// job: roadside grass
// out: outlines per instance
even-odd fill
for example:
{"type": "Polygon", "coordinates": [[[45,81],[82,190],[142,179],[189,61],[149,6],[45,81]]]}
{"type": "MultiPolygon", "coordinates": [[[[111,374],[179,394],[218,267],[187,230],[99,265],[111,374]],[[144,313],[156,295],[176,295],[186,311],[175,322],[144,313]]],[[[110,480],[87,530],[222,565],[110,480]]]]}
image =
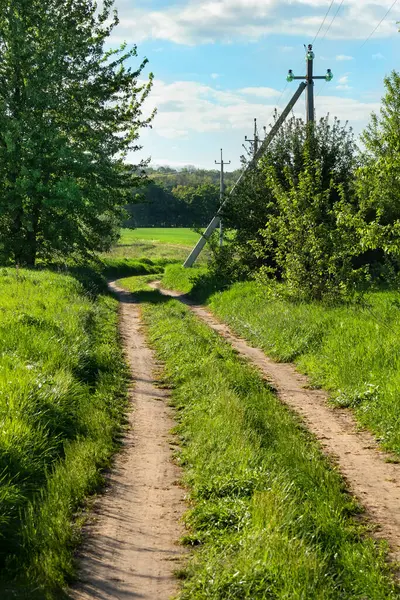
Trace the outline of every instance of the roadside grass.
{"type": "Polygon", "coordinates": [[[184,470],[184,483],[188,489],[190,508],[186,516],[188,530],[184,543],[197,547],[186,569],[179,573],[182,583],[181,600],[304,599],[342,599],[376,600],[399,598],[385,559],[385,545],[370,538],[360,520],[359,508],[345,490],[343,481],[335,469],[322,454],[318,445],[304,429],[295,415],[282,405],[256,371],[241,359],[224,340],[195,318],[185,306],[146,289],[146,277],[120,281],[144,302],[142,312],[151,342],[164,366],[165,383],[170,385],[178,423],[176,430],[182,448],[176,457],[184,470]]]}
{"type": "Polygon", "coordinates": [[[1,425],[0,448],[0,598],[61,599],[66,584],[74,574],[74,550],[79,541],[82,510],[87,496],[98,489],[103,480],[100,470],[106,467],[117,448],[125,419],[128,374],[117,334],[117,301],[108,295],[88,293],[80,282],[71,276],[47,271],[0,269],[0,415],[1,425]]]}
{"type": "Polygon", "coordinates": [[[137,241],[159,242],[187,246],[192,246],[197,242],[200,236],[196,232],[189,228],[138,228],[134,229],[121,229],[121,236],[118,245],[129,245],[137,241]]]}
{"type": "Polygon", "coordinates": [[[162,279],[162,283],[166,288],[171,289],[185,293],[193,292],[199,282],[201,284],[203,283],[202,279],[207,272],[207,267],[197,265],[189,269],[184,268],[179,264],[166,265],[162,279]]]}
{"type": "Polygon", "coordinates": [[[268,355],[280,361],[294,361],[302,372],[308,375],[313,385],[324,388],[330,392],[332,402],[335,406],[352,408],[360,424],[374,432],[383,447],[398,454],[400,450],[400,308],[398,292],[389,291],[368,293],[361,304],[331,307],[318,303],[294,303],[274,295],[269,296],[265,287],[252,282],[233,285],[229,290],[210,298],[210,307],[217,316],[232,326],[234,330],[265,350],[268,355]]]}
{"type": "Polygon", "coordinates": [[[99,268],[102,274],[108,279],[119,277],[127,277],[135,275],[155,274],[163,272],[165,264],[163,260],[157,259],[141,258],[139,259],[110,257],[101,258],[101,262],[99,268]]]}
{"type": "MultiPolygon", "coordinates": [[[[236,283],[220,293],[202,295],[215,315],[230,325],[234,331],[265,351],[270,357],[283,362],[295,362],[299,369],[310,377],[312,385],[329,390],[333,406],[352,408],[359,423],[373,432],[383,447],[400,455],[400,308],[399,293],[394,291],[376,291],[366,294],[360,303],[334,306],[318,303],[293,302],[284,298],[284,288],[280,285],[270,288],[255,282],[236,283]]],[[[197,301],[203,280],[207,283],[207,274],[196,277],[196,270],[173,266],[166,269],[162,282],[167,287],[188,293],[197,301]]]]}

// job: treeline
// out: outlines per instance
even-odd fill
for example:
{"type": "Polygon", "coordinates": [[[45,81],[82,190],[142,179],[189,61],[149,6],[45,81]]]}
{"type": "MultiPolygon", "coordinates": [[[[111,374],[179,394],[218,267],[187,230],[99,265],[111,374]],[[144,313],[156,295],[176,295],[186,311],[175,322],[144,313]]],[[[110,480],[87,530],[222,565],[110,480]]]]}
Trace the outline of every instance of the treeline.
{"type": "MultiPolygon", "coordinates": [[[[129,227],[205,227],[219,206],[220,191],[220,173],[216,170],[197,169],[193,167],[178,170],[167,167],[145,169],[150,182],[140,190],[135,192],[134,201],[127,206],[129,216],[124,225],[129,227]]],[[[237,172],[225,173],[225,184],[228,189],[238,177],[237,172]]]]}
{"type": "Polygon", "coordinates": [[[236,280],[256,277],[268,281],[286,282],[285,290],[296,297],[317,299],[347,297],[364,284],[397,282],[400,264],[400,74],[393,72],[385,80],[386,91],[380,113],[372,115],[370,124],[361,136],[361,149],[357,146],[351,129],[337,120],[330,122],[328,117],[308,126],[301,120],[293,118],[283,126],[257,169],[252,169],[224,209],[223,220],[234,232],[228,244],[221,250],[216,249],[213,267],[220,280],[236,280]]]}

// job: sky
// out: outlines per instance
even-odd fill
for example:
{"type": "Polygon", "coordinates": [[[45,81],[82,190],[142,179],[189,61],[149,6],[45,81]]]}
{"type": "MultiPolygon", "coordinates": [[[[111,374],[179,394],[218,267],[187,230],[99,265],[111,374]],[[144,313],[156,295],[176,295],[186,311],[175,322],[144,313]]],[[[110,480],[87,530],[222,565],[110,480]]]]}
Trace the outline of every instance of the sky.
{"type": "MultiPolygon", "coordinates": [[[[129,157],[133,163],[140,158],[150,158],[153,165],[168,165],[175,167],[190,165],[203,168],[214,168],[223,147],[224,160],[232,162],[227,170],[239,167],[245,135],[252,137],[254,117],[258,120],[260,132],[271,124],[274,108],[283,109],[296,90],[299,82],[286,83],[287,69],[293,69],[295,75],[306,74],[304,44],[314,43],[314,74],[323,76],[329,67],[335,76],[331,82],[315,81],[315,109],[317,118],[330,114],[349,124],[358,135],[367,124],[371,113],[378,110],[384,90],[383,78],[398,66],[400,51],[400,36],[397,23],[400,19],[400,1],[382,0],[115,0],[121,22],[112,34],[112,43],[136,44],[138,48],[138,62],[145,57],[149,60],[143,78],[151,71],[154,75],[154,85],[144,110],[158,109],[152,128],[142,132],[140,139],[143,149],[129,157]]],[[[305,117],[305,97],[304,93],[294,108],[294,115],[305,117]]]]}

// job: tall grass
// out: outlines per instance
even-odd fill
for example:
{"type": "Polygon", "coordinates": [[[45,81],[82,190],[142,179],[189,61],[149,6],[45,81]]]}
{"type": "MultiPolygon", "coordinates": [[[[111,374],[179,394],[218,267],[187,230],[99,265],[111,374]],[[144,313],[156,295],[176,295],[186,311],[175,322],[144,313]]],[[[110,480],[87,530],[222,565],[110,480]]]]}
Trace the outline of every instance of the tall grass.
{"type": "Polygon", "coordinates": [[[0,273],[0,482],[0,539],[1,597],[60,598],[61,590],[74,570],[73,549],[79,539],[79,527],[73,518],[87,495],[96,489],[102,480],[99,469],[107,465],[116,448],[126,405],[126,390],[127,373],[117,336],[117,302],[110,297],[101,295],[94,299],[86,293],[82,284],[72,277],[45,271],[2,269],[0,273]]]}
{"type": "Polygon", "coordinates": [[[295,416],[280,403],[256,371],[242,361],[225,341],[191,315],[187,308],[175,301],[158,298],[156,292],[145,291],[145,277],[137,281],[125,281],[126,287],[134,290],[145,303],[142,310],[152,343],[165,366],[165,379],[173,388],[173,402],[177,411],[178,425],[176,431],[182,446],[178,459],[184,470],[184,480],[189,492],[191,508],[186,517],[189,530],[184,542],[197,547],[188,568],[180,573],[183,583],[181,600],[304,599],[359,599],[380,600],[398,597],[385,562],[384,546],[371,540],[365,533],[357,517],[359,509],[344,489],[343,481],[323,456],[318,446],[302,427],[295,416]]]}

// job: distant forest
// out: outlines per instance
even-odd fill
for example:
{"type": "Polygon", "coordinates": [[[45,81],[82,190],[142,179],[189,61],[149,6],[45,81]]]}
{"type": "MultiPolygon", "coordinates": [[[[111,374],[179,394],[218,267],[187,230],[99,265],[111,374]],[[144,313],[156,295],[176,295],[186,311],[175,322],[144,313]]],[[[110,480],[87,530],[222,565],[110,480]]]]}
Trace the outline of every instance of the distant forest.
{"type": "MultiPolygon", "coordinates": [[[[179,170],[168,167],[160,167],[146,169],[149,183],[136,192],[132,203],[127,206],[129,216],[124,225],[128,227],[204,227],[210,220],[219,206],[219,185],[220,174],[218,170],[208,170],[189,167],[179,170]]],[[[239,171],[225,173],[225,184],[227,190],[236,181],[239,171]]]]}

